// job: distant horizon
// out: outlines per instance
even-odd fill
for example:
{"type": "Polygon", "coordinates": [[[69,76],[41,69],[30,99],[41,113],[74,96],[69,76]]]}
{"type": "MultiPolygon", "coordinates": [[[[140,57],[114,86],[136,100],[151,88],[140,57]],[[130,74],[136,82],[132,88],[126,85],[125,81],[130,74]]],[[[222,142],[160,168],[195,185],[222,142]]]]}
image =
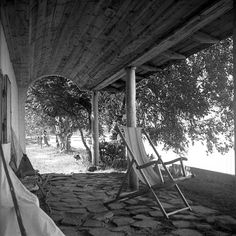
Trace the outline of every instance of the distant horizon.
{"type": "MultiPolygon", "coordinates": [[[[199,142],[196,142],[194,146],[190,146],[189,150],[185,156],[189,159],[185,163],[186,166],[194,167],[197,168],[204,169],[217,172],[224,173],[232,175],[235,175],[235,168],[234,151],[233,149],[231,150],[227,153],[223,155],[216,151],[212,153],[207,155],[206,151],[206,147],[199,142]]],[[[164,161],[168,161],[172,159],[174,159],[178,157],[178,155],[172,151],[171,150],[167,151],[162,150],[162,147],[158,147],[158,151],[164,161]]],[[[71,146],[75,148],[82,147],[83,145],[81,141],[81,139],[79,135],[73,135],[71,141],[71,146]]],[[[152,149],[147,143],[147,141],[145,141],[145,145],[146,151],[149,155],[153,153],[152,149]]]]}
{"type": "MultiPolygon", "coordinates": [[[[207,154],[206,151],[206,147],[199,142],[196,142],[195,145],[190,145],[189,150],[185,156],[188,160],[185,163],[186,166],[194,167],[207,170],[223,173],[234,175],[235,175],[235,168],[234,149],[230,150],[228,153],[224,154],[224,155],[216,151],[212,153],[207,154]]],[[[167,151],[161,150],[162,149],[158,150],[165,161],[165,159],[170,160],[178,157],[178,155],[172,151],[171,150],[167,151]]],[[[148,154],[151,154],[152,152],[151,148],[147,146],[146,149],[148,154]]]]}

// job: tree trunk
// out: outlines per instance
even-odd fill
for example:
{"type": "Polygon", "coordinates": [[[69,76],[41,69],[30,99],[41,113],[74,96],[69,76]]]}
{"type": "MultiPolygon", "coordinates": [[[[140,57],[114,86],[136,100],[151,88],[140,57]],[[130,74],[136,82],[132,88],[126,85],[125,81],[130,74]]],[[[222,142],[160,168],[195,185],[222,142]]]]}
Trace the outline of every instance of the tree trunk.
{"type": "Polygon", "coordinates": [[[80,133],[82,142],[83,142],[84,147],[85,146],[88,156],[88,161],[91,162],[92,160],[92,154],[90,149],[87,144],[85,139],[84,136],[83,132],[81,128],[79,128],[80,133]]]}
{"type": "Polygon", "coordinates": [[[57,145],[61,150],[70,151],[71,149],[71,137],[73,133],[71,128],[70,121],[68,118],[69,117],[57,117],[56,119],[57,123],[55,126],[57,141],[56,139],[57,145]]]}
{"type": "Polygon", "coordinates": [[[73,132],[72,134],[71,132],[67,134],[66,137],[66,150],[67,152],[71,151],[71,138],[73,134],[73,132]]]}
{"type": "Polygon", "coordinates": [[[59,148],[60,146],[59,140],[58,139],[58,135],[56,133],[56,147],[59,148]]]}

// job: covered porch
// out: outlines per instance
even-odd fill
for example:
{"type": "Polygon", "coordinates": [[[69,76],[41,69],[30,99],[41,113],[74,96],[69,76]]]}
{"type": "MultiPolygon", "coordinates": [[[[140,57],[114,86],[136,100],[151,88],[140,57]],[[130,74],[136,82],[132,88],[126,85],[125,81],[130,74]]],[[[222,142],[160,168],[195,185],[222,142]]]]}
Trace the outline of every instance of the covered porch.
{"type": "MultiPolygon", "coordinates": [[[[1,1],[0,51],[1,81],[1,94],[3,98],[1,106],[1,120],[2,126],[0,127],[1,143],[7,143],[11,142],[12,129],[15,133],[23,151],[26,152],[25,131],[25,105],[26,93],[29,86],[37,80],[52,75],[60,76],[73,80],[82,90],[88,90],[92,92],[92,113],[93,160],[94,166],[99,162],[98,117],[98,101],[99,91],[105,90],[114,92],[125,91],[126,99],[127,126],[136,126],[136,109],[135,105],[136,91],[136,83],[162,70],[167,66],[179,61],[230,36],[234,38],[234,81],[236,77],[235,43],[236,39],[236,6],[233,0],[220,0],[208,1],[204,0],[166,1],[109,1],[33,1],[1,1]]],[[[192,200],[195,211],[187,215],[173,216],[172,223],[163,220],[153,206],[152,200],[145,198],[139,198],[130,202],[113,204],[109,207],[101,206],[101,200],[107,197],[115,191],[119,182],[121,174],[99,174],[74,174],[70,176],[51,175],[48,187],[50,188],[48,199],[48,203],[53,219],[67,235],[127,235],[149,233],[157,231],[164,235],[204,235],[205,231],[212,235],[231,235],[235,230],[235,219],[220,212],[200,205],[192,200]]],[[[235,192],[235,175],[229,178],[209,173],[204,180],[214,181],[218,187],[223,183],[217,179],[226,180],[229,184],[229,190],[235,192]]],[[[172,192],[168,191],[165,196],[161,196],[167,207],[172,208],[172,202],[179,204],[172,192]],[[175,200],[170,200],[171,195],[175,200]]],[[[137,178],[133,174],[130,184],[137,188],[137,178]]],[[[20,163],[21,156],[16,162],[20,163]]]]}

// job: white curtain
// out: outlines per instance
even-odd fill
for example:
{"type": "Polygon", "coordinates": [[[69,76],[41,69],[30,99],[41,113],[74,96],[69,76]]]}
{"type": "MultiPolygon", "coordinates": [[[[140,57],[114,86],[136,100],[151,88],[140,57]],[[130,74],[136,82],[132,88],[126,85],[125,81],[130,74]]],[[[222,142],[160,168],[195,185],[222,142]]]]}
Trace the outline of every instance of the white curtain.
{"type": "MultiPolygon", "coordinates": [[[[40,209],[39,204],[37,197],[25,188],[24,186],[16,176],[12,170],[9,165],[10,159],[10,152],[11,148],[10,144],[3,144],[2,146],[10,177],[12,181],[15,191],[24,226],[27,234],[27,236],[64,236],[64,235],[49,216],[42,210],[40,209]]],[[[3,166],[2,157],[0,157],[0,215],[0,236],[16,236],[21,235],[17,220],[9,186],[3,166]]]]}

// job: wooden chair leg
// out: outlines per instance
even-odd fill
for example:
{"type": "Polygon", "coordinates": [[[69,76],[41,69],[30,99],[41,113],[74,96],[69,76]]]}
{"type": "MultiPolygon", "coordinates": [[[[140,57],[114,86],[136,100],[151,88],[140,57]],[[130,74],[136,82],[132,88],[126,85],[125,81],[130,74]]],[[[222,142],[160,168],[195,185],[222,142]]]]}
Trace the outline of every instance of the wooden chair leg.
{"type": "Polygon", "coordinates": [[[153,195],[158,206],[165,217],[166,218],[168,219],[169,217],[167,213],[161,203],[155,192],[152,188],[150,188],[151,192],[153,195]]]}
{"type": "Polygon", "coordinates": [[[185,197],[177,184],[175,184],[175,187],[180,196],[187,208],[189,208],[190,211],[192,211],[192,210],[185,197]]]}

